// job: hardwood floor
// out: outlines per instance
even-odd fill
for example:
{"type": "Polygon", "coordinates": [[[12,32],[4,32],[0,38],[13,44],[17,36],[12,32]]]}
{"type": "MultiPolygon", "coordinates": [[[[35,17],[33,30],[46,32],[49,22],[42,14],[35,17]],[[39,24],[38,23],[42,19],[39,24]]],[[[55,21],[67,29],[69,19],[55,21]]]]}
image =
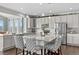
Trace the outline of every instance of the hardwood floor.
{"type": "Polygon", "coordinates": [[[65,55],[79,55],[79,47],[77,46],[66,46],[62,45],[62,53],[65,55]]]}
{"type": "MultiPolygon", "coordinates": [[[[69,46],[62,45],[62,51],[63,55],[79,55],[79,47],[69,46]]],[[[16,55],[15,52],[16,52],[15,48],[2,52],[0,52],[0,55],[16,55]]]]}

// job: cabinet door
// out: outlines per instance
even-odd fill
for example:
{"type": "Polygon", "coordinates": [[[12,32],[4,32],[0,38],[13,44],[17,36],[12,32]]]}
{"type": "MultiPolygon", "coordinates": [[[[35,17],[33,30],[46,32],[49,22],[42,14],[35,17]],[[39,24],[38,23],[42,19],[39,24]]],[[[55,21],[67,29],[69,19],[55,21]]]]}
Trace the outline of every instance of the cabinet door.
{"type": "Polygon", "coordinates": [[[7,49],[14,47],[15,43],[14,44],[14,40],[12,36],[13,35],[6,35],[8,36],[4,36],[3,39],[3,44],[4,50],[7,49]]]}
{"type": "Polygon", "coordinates": [[[3,51],[3,36],[0,36],[0,51],[3,51]]]}
{"type": "Polygon", "coordinates": [[[67,21],[67,16],[61,16],[61,22],[66,23],[67,21]]]}
{"type": "Polygon", "coordinates": [[[78,45],[79,47],[79,35],[75,34],[73,37],[73,43],[74,45],[78,45]]]}
{"type": "Polygon", "coordinates": [[[10,36],[4,36],[4,40],[3,41],[5,50],[6,49],[8,48],[11,47],[11,41],[10,36]]]}
{"type": "Polygon", "coordinates": [[[44,19],[44,23],[47,24],[49,24],[49,17],[45,17],[44,19]]]}
{"type": "Polygon", "coordinates": [[[68,27],[73,27],[73,15],[67,15],[67,23],[68,27]]]}
{"type": "Polygon", "coordinates": [[[40,18],[36,20],[36,26],[37,28],[41,28],[41,18],[40,18]]]}
{"type": "Polygon", "coordinates": [[[15,46],[15,42],[13,36],[10,37],[11,41],[11,47],[14,47],[15,46]]]}
{"type": "Polygon", "coordinates": [[[67,21],[68,27],[72,27],[73,28],[78,27],[78,23],[79,25],[78,20],[78,15],[67,15],[67,21]]]}
{"type": "Polygon", "coordinates": [[[79,38],[75,37],[73,39],[73,44],[78,45],[79,45],[79,38]]]}
{"type": "Polygon", "coordinates": [[[58,16],[54,17],[55,21],[56,22],[61,22],[61,16],[58,16]]]}
{"type": "Polygon", "coordinates": [[[54,25],[55,21],[54,17],[51,17],[49,20],[49,26],[50,28],[54,28],[54,25]]]}
{"type": "Polygon", "coordinates": [[[72,36],[67,36],[67,42],[68,44],[72,44],[73,43],[73,39],[72,36]]]}
{"type": "Polygon", "coordinates": [[[72,26],[74,27],[78,27],[78,15],[73,15],[72,26]]]}

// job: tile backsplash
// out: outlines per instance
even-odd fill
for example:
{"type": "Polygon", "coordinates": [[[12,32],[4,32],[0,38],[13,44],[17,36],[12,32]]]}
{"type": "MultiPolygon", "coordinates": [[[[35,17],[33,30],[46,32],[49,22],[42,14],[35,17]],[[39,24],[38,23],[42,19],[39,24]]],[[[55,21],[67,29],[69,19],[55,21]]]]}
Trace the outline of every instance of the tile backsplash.
{"type": "Polygon", "coordinates": [[[79,28],[67,28],[67,33],[75,34],[79,34],[79,28]]]}

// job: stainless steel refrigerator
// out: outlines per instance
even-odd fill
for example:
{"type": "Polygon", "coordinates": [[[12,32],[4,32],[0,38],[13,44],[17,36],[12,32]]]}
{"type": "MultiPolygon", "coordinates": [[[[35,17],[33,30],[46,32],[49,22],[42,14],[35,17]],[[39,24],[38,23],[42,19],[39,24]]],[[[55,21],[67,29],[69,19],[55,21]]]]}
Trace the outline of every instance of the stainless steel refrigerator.
{"type": "Polygon", "coordinates": [[[58,34],[63,34],[63,35],[62,38],[63,36],[62,40],[62,44],[68,45],[67,44],[67,24],[65,23],[57,23],[58,25],[58,29],[57,27],[58,34]]]}

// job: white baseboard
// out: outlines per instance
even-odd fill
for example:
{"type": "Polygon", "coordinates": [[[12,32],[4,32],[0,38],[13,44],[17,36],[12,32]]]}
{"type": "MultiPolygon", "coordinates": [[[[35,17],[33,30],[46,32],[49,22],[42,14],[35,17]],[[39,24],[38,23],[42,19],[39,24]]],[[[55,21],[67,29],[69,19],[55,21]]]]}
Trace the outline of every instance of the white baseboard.
{"type": "Polygon", "coordinates": [[[67,45],[75,46],[79,46],[79,44],[77,44],[67,43],[67,45]]]}

